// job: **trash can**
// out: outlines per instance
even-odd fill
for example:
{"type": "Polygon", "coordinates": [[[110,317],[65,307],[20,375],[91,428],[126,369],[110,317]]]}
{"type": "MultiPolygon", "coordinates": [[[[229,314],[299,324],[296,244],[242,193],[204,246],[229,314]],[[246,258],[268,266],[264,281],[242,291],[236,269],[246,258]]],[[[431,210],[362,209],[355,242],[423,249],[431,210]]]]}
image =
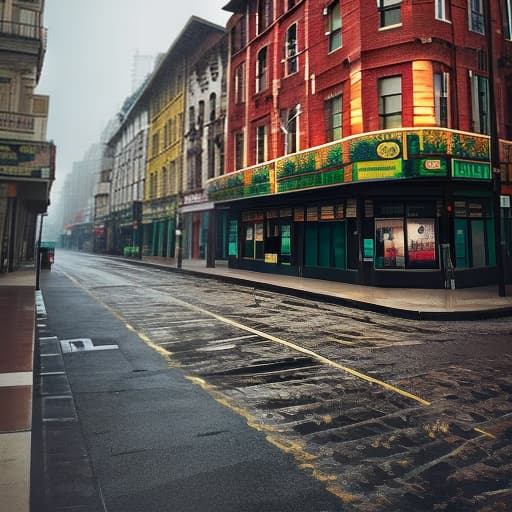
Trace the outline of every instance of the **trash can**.
{"type": "Polygon", "coordinates": [[[54,262],[55,246],[55,242],[42,242],[39,249],[40,253],[41,269],[51,270],[51,266],[54,262]]]}

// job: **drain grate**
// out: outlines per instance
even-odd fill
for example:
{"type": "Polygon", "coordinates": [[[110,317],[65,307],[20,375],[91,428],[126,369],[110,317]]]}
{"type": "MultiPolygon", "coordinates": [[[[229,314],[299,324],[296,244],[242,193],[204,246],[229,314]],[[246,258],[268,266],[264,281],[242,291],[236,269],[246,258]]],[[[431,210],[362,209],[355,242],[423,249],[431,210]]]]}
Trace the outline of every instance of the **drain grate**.
{"type": "Polygon", "coordinates": [[[61,340],[60,342],[63,354],[64,353],[78,352],[89,351],[108,350],[119,349],[118,345],[100,345],[96,346],[93,344],[91,339],[85,338],[79,338],[81,339],[61,340]]]}

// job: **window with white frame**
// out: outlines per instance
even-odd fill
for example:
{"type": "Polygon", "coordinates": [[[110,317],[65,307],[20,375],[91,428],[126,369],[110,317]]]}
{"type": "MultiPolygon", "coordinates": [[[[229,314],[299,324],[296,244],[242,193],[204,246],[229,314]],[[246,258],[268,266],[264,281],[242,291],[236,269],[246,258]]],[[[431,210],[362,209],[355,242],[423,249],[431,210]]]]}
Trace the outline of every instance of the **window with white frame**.
{"type": "Polygon", "coordinates": [[[273,0],[259,0],[258,4],[257,21],[257,29],[258,34],[265,30],[272,23],[273,19],[273,0]]]}
{"type": "Polygon", "coordinates": [[[298,120],[301,112],[300,109],[300,105],[297,105],[290,109],[283,109],[281,112],[281,129],[284,134],[284,154],[296,153],[299,150],[298,145],[298,120]]]}
{"type": "Polygon", "coordinates": [[[472,110],[473,132],[484,134],[489,134],[489,97],[488,78],[472,73],[470,77],[471,83],[472,105],[472,110]]]}
{"type": "Polygon", "coordinates": [[[341,47],[342,45],[342,24],[340,2],[337,0],[328,7],[328,30],[327,34],[329,39],[329,53],[341,47]]]}
{"type": "Polygon", "coordinates": [[[324,104],[326,120],[326,139],[328,142],[338,140],[342,138],[342,95],[339,94],[326,100],[324,104]]]}
{"type": "Polygon", "coordinates": [[[448,118],[449,81],[449,73],[443,72],[443,73],[434,73],[434,93],[435,109],[436,125],[440,127],[449,127],[448,118]]]}
{"type": "Polygon", "coordinates": [[[447,0],[435,0],[435,15],[436,19],[444,21],[448,21],[447,14],[447,8],[446,4],[447,0]]]}
{"type": "Polygon", "coordinates": [[[264,47],[259,51],[257,56],[256,71],[256,93],[260,92],[267,88],[268,84],[268,74],[267,51],[267,47],[264,47]]]}
{"type": "Polygon", "coordinates": [[[235,70],[234,79],[235,104],[240,104],[245,102],[245,63],[241,63],[235,70]]]}
{"type": "Polygon", "coordinates": [[[401,0],[377,0],[377,3],[380,14],[380,26],[381,28],[393,26],[401,24],[401,0]]]}
{"type": "Polygon", "coordinates": [[[401,76],[394,76],[390,77],[382,78],[378,80],[379,108],[379,129],[385,129],[400,128],[402,125],[402,83],[401,76]]]}
{"type": "Polygon", "coordinates": [[[267,125],[259,125],[256,130],[256,163],[266,162],[267,158],[267,125]]]}
{"type": "Polygon", "coordinates": [[[481,34],[485,34],[484,22],[483,1],[485,0],[469,0],[469,7],[468,11],[469,15],[469,29],[474,32],[481,34]]]}
{"type": "Polygon", "coordinates": [[[293,24],[287,31],[286,38],[285,56],[286,62],[286,72],[288,75],[294,73],[298,71],[298,53],[297,30],[297,24],[293,24]]]}
{"type": "Polygon", "coordinates": [[[235,166],[236,170],[242,169],[244,166],[244,135],[243,130],[235,133],[234,139],[235,161],[235,166]]]}
{"type": "Polygon", "coordinates": [[[504,0],[505,6],[505,11],[503,16],[504,26],[504,37],[509,40],[512,40],[512,0],[504,0]]]}

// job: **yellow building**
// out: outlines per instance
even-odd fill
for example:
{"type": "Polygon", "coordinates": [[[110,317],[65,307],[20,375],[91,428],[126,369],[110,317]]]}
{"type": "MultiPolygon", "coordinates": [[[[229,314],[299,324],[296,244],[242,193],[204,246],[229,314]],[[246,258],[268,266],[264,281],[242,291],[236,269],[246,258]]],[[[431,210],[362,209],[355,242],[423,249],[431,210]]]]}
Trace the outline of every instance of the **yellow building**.
{"type": "Polygon", "coordinates": [[[178,223],[179,209],[185,181],[184,176],[183,150],[184,146],[184,114],[186,107],[186,83],[187,71],[197,46],[197,41],[203,39],[215,28],[211,23],[196,17],[191,17],[168,51],[162,58],[146,88],[144,95],[149,107],[149,133],[145,188],[142,219],[143,227],[143,246],[144,254],[153,256],[174,257],[176,248],[175,234],[178,223]]]}

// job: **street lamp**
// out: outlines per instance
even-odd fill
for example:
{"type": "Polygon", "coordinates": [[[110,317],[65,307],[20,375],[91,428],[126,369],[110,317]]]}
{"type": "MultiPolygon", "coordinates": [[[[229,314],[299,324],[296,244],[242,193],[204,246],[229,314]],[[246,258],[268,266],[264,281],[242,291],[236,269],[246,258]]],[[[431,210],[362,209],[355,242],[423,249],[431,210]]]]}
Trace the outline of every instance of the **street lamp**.
{"type": "Polygon", "coordinates": [[[490,152],[490,163],[492,176],[493,194],[493,209],[496,261],[498,288],[498,293],[500,297],[504,297],[506,293],[504,274],[503,253],[501,239],[501,208],[500,204],[501,182],[498,129],[497,123],[495,93],[493,39],[490,0],[484,0],[485,29],[487,44],[487,54],[489,98],[490,152]]]}
{"type": "Polygon", "coordinates": [[[281,129],[285,135],[284,146],[284,155],[288,155],[288,143],[289,127],[290,123],[296,119],[302,113],[300,104],[297,104],[294,108],[295,112],[293,115],[286,120],[286,124],[285,125],[281,119],[281,126],[280,124],[281,129]]]}

